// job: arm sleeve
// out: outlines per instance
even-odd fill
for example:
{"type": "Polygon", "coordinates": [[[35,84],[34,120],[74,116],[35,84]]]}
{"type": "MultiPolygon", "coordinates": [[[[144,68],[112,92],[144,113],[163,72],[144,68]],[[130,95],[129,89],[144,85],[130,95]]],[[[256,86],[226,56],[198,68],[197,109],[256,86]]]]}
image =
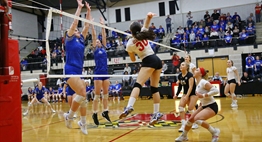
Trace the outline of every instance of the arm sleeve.
{"type": "Polygon", "coordinates": [[[209,91],[207,94],[210,96],[213,96],[219,93],[219,90],[215,87],[213,86],[209,91]]]}

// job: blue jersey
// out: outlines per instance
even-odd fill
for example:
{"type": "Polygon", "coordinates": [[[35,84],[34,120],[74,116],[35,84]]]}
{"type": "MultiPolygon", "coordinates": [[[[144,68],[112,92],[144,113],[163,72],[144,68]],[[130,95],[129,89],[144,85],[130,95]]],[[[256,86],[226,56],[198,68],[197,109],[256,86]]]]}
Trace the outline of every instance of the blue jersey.
{"type": "Polygon", "coordinates": [[[254,63],[255,61],[255,65],[258,70],[260,70],[262,64],[262,60],[255,60],[254,63]]]}
{"type": "Polygon", "coordinates": [[[89,93],[93,91],[94,87],[92,86],[87,86],[86,88],[86,92],[89,93]]]}
{"type": "Polygon", "coordinates": [[[46,88],[42,87],[40,90],[37,86],[37,88],[35,88],[34,93],[36,94],[36,98],[39,100],[41,100],[43,98],[46,91],[46,88]]]}
{"type": "Polygon", "coordinates": [[[61,94],[63,92],[63,88],[61,87],[59,87],[58,90],[58,94],[61,94]]]}
{"type": "Polygon", "coordinates": [[[54,92],[54,90],[52,89],[50,90],[49,88],[47,92],[50,94],[53,94],[54,92]]]}
{"type": "Polygon", "coordinates": [[[109,88],[109,92],[113,91],[114,89],[114,85],[110,85],[109,88]]]}
{"type": "Polygon", "coordinates": [[[120,90],[121,88],[121,84],[115,84],[114,87],[115,90],[120,90]]]}
{"type": "Polygon", "coordinates": [[[33,94],[33,90],[28,90],[28,94],[33,94]]]}
{"type": "Polygon", "coordinates": [[[106,50],[104,48],[100,48],[96,47],[95,51],[94,49],[94,53],[95,65],[96,65],[94,70],[94,74],[106,74],[108,73],[107,56],[106,50]]]}
{"type": "Polygon", "coordinates": [[[75,73],[72,73],[71,70],[78,70],[74,72],[77,74],[79,74],[79,69],[81,75],[84,61],[84,52],[85,48],[84,43],[84,38],[82,34],[81,33],[80,38],[78,38],[74,35],[70,37],[68,37],[67,35],[65,44],[66,48],[66,58],[65,73],[68,74],[73,74],[75,73]]]}

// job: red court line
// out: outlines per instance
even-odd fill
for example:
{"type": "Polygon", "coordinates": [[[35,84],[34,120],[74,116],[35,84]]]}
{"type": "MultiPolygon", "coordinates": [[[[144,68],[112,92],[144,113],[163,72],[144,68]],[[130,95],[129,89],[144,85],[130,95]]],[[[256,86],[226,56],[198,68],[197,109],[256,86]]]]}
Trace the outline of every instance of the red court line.
{"type": "Polygon", "coordinates": [[[61,120],[61,121],[54,122],[46,125],[44,125],[34,128],[23,130],[21,131],[24,132],[32,130],[37,129],[38,129],[45,126],[50,125],[56,124],[64,121],[65,120],[61,120]]]}
{"type": "Polygon", "coordinates": [[[111,140],[108,142],[113,142],[118,139],[120,139],[120,138],[125,136],[136,130],[140,128],[140,127],[141,126],[137,127],[136,128],[129,131],[111,140]]]}

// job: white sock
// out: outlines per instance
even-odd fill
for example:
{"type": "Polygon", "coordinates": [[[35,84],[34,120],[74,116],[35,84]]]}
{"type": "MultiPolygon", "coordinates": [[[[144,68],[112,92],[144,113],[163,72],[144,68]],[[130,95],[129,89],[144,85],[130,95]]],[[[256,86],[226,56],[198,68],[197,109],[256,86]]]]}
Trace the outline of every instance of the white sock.
{"type": "Polygon", "coordinates": [[[136,100],[136,98],[132,97],[130,97],[128,103],[127,107],[133,106],[131,107],[133,107],[136,100]]]}
{"type": "Polygon", "coordinates": [[[68,114],[68,118],[71,119],[73,119],[73,117],[75,113],[75,112],[70,109],[68,114]]]}
{"type": "Polygon", "coordinates": [[[80,120],[82,124],[86,124],[86,116],[80,116],[80,120]]]}
{"type": "Polygon", "coordinates": [[[185,138],[186,137],[188,132],[189,131],[184,130],[182,134],[185,138]]]}
{"type": "Polygon", "coordinates": [[[181,119],[181,124],[183,125],[187,124],[186,123],[185,119],[181,119]]]}
{"type": "Polygon", "coordinates": [[[212,127],[210,124],[208,130],[208,131],[213,134],[214,133],[217,131],[213,128],[215,127],[212,127]]]}
{"type": "Polygon", "coordinates": [[[109,110],[107,109],[109,108],[105,109],[104,108],[104,112],[109,110]]]}
{"type": "Polygon", "coordinates": [[[160,112],[159,111],[160,104],[158,103],[154,103],[156,104],[153,104],[154,109],[154,113],[160,112]]]}

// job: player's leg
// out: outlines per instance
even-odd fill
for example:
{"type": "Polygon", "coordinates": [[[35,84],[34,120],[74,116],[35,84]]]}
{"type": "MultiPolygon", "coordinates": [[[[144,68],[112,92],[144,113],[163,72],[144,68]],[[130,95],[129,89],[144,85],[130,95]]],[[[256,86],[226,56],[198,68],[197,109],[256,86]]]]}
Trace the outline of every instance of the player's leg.
{"type": "Polygon", "coordinates": [[[136,100],[136,97],[137,99],[139,95],[143,84],[147,81],[150,76],[151,76],[155,69],[154,68],[146,67],[141,67],[140,72],[139,70],[138,76],[131,93],[127,106],[124,111],[120,116],[119,118],[122,119],[122,118],[127,116],[127,115],[133,111],[133,107],[136,100]]]}
{"type": "Polygon", "coordinates": [[[150,125],[154,125],[163,115],[163,114],[159,112],[160,106],[160,96],[158,88],[159,84],[160,76],[162,69],[157,69],[159,70],[154,70],[150,78],[150,88],[153,99],[153,111],[154,113],[152,119],[151,117],[150,125]]]}
{"type": "Polygon", "coordinates": [[[103,103],[103,110],[102,115],[107,121],[111,122],[111,121],[108,114],[109,113],[108,108],[109,110],[108,105],[108,96],[109,98],[108,94],[109,86],[110,84],[109,79],[107,79],[102,82],[103,95],[102,93],[103,103]]]}
{"type": "Polygon", "coordinates": [[[56,112],[52,107],[50,103],[49,103],[45,97],[44,96],[41,100],[42,102],[46,104],[49,109],[54,113],[56,112]]]}
{"type": "Polygon", "coordinates": [[[230,89],[230,93],[232,98],[232,102],[231,107],[238,107],[237,102],[237,98],[235,94],[235,91],[236,83],[230,83],[229,87],[230,85],[229,89],[230,87],[229,91],[230,89]]]}
{"type": "Polygon", "coordinates": [[[93,107],[93,113],[92,117],[94,121],[95,124],[98,125],[99,125],[98,116],[97,118],[98,106],[100,97],[102,85],[102,79],[97,77],[96,79],[95,77],[94,84],[95,89],[94,87],[94,92],[95,96],[94,94],[93,107]]]}

